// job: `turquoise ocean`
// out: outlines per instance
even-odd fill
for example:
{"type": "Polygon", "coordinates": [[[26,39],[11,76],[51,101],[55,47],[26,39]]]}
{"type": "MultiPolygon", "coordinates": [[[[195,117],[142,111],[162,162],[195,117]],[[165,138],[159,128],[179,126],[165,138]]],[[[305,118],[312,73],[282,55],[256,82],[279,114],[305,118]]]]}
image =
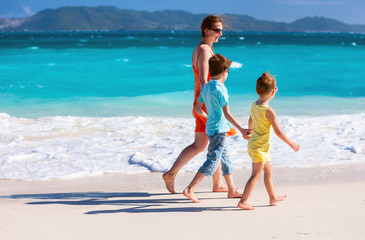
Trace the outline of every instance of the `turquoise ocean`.
{"type": "MultiPolygon", "coordinates": [[[[182,149],[193,140],[194,121],[191,114],[192,108],[194,80],[191,63],[192,50],[200,40],[200,32],[0,32],[0,169],[0,179],[44,179],[57,177],[80,176],[118,172],[164,171],[169,168],[182,149]]],[[[365,161],[365,38],[365,34],[309,33],[225,32],[218,42],[214,44],[214,51],[234,61],[226,84],[230,97],[231,112],[246,126],[251,105],[257,98],[255,91],[255,81],[263,72],[268,71],[276,76],[279,91],[270,104],[275,110],[286,133],[301,144],[302,150],[293,156],[288,147],[275,139],[273,143],[279,160],[275,162],[279,167],[302,166],[313,166],[342,163],[346,161],[365,161]],[[299,159],[300,164],[278,157],[283,155],[290,159],[299,159]],[[313,146],[323,146],[317,150],[313,146]]],[[[238,136],[230,137],[233,163],[237,167],[250,167],[250,161],[243,142],[238,136]]],[[[186,165],[185,170],[196,170],[205,159],[202,153],[196,160],[186,165]]]]}
{"type": "MultiPolygon", "coordinates": [[[[80,32],[49,32],[45,33],[0,33],[0,111],[18,117],[65,116],[172,116],[187,117],[191,115],[193,80],[191,65],[192,50],[200,40],[200,34],[196,32],[80,32]]],[[[234,62],[230,76],[226,84],[230,94],[232,108],[236,114],[243,116],[248,114],[250,103],[255,100],[255,80],[266,70],[277,76],[278,86],[277,101],[273,102],[277,110],[286,115],[321,115],[363,112],[365,102],[365,35],[356,34],[316,33],[237,33],[227,32],[214,47],[216,53],[221,53],[234,62]]]]}

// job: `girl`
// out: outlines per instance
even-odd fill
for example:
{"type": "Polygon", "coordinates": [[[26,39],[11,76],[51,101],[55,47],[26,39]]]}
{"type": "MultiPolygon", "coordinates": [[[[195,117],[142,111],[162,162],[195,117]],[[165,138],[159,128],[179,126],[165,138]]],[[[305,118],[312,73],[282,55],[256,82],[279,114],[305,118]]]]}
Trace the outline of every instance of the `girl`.
{"type": "Polygon", "coordinates": [[[252,160],[252,174],[245,187],[244,192],[238,206],[239,208],[247,210],[252,210],[256,209],[247,203],[247,202],[257,182],[261,177],[263,170],[264,172],[264,181],[270,200],[270,205],[276,205],[277,202],[285,200],[286,196],[278,196],[274,193],[272,177],[272,172],[273,170],[270,162],[271,158],[269,151],[270,148],[271,134],[273,128],[277,136],[291,147],[295,152],[299,151],[300,147],[299,145],[289,139],[282,131],[279,126],[275,112],[272,108],[269,107],[269,101],[274,98],[275,94],[278,90],[275,78],[266,71],[257,81],[256,87],[256,91],[260,98],[252,105],[249,123],[249,129],[252,129],[252,134],[247,146],[248,152],[252,160]]]}

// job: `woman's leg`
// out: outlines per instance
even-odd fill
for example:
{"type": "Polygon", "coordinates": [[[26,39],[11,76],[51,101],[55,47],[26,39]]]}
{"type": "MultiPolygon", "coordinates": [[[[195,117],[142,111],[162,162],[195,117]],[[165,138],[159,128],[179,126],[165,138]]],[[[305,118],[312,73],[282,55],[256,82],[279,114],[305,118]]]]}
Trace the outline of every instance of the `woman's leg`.
{"type": "Polygon", "coordinates": [[[212,177],[213,179],[213,192],[228,192],[228,188],[226,184],[224,184],[222,177],[222,175],[221,162],[220,162],[217,169],[213,175],[212,177]]]}

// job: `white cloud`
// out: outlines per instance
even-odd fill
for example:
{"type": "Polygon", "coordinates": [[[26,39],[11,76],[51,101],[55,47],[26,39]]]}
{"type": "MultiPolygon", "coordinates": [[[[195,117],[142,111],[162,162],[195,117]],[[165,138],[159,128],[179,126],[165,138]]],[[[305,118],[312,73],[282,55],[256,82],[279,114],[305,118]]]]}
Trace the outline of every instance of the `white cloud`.
{"type": "Polygon", "coordinates": [[[334,5],[341,5],[346,3],[343,1],[311,1],[295,0],[289,1],[291,0],[285,0],[283,1],[279,1],[274,4],[287,5],[299,5],[316,6],[334,5]]]}
{"type": "Polygon", "coordinates": [[[34,11],[33,13],[30,6],[24,6],[23,4],[22,8],[24,12],[27,16],[33,15],[34,13],[34,11]]]}

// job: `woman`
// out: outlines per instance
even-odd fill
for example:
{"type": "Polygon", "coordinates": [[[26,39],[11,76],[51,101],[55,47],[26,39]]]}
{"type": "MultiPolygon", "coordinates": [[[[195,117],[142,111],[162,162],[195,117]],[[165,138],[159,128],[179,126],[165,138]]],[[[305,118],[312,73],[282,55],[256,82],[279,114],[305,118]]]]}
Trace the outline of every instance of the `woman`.
{"type": "MultiPolygon", "coordinates": [[[[172,193],[176,193],[174,187],[174,179],[181,168],[194,157],[205,149],[209,141],[205,131],[205,127],[206,119],[204,119],[195,112],[194,109],[200,94],[201,87],[210,80],[208,61],[210,57],[214,55],[213,47],[213,43],[218,42],[218,38],[222,36],[223,26],[223,22],[221,18],[217,16],[211,15],[204,19],[201,25],[202,38],[199,44],[194,48],[192,59],[192,63],[195,79],[194,92],[193,115],[196,121],[195,135],[195,139],[193,143],[185,148],[180,154],[173,165],[170,170],[163,174],[163,178],[167,188],[172,193]]],[[[226,192],[228,189],[222,180],[222,172],[220,164],[213,176],[213,192],[226,192]]],[[[206,113],[205,105],[203,109],[206,113]]]]}

